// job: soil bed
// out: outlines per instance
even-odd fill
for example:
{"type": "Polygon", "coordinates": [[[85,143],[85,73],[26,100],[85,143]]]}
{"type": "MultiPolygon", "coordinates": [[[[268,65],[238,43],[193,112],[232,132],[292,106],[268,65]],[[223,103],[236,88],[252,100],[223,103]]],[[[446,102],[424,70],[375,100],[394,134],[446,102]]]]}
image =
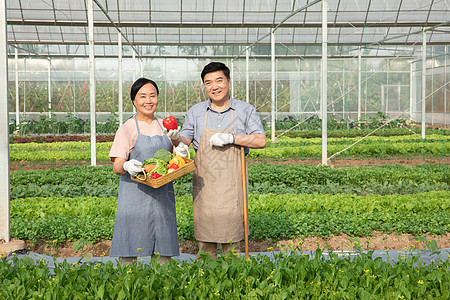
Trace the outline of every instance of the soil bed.
{"type": "MultiPolygon", "coordinates": [[[[309,251],[330,247],[334,250],[356,250],[348,235],[343,234],[338,236],[331,236],[327,238],[308,237],[300,239],[275,241],[267,240],[261,241],[249,240],[249,252],[261,252],[297,249],[309,251]]],[[[94,257],[109,256],[111,240],[103,240],[94,244],[93,250],[89,244],[82,250],[76,252],[72,249],[74,242],[68,242],[55,246],[50,242],[36,242],[26,241],[26,248],[33,252],[52,256],[56,255],[58,258],[81,257],[83,253],[93,253],[94,257]]],[[[441,164],[450,164],[450,157],[389,157],[387,158],[362,158],[334,159],[327,164],[333,167],[358,167],[394,164],[413,165],[419,165],[432,163],[441,164]]],[[[398,235],[394,233],[388,234],[379,232],[375,232],[372,236],[359,238],[361,250],[422,249],[426,249],[426,245],[415,240],[415,236],[408,234],[398,235]]],[[[90,165],[89,161],[66,162],[62,161],[45,161],[41,162],[11,162],[10,171],[50,169],[74,166],[90,165]]],[[[250,159],[249,163],[257,164],[261,163],[301,165],[321,165],[321,159],[281,160],[260,160],[250,159]]],[[[435,240],[439,249],[450,248],[450,232],[440,236],[425,235],[426,240],[435,240]]],[[[180,253],[197,254],[198,248],[196,241],[187,240],[180,242],[180,253]]],[[[110,165],[110,161],[99,161],[96,165],[110,165]]],[[[241,252],[245,252],[243,241],[241,247],[241,252]]]]}
{"type": "MultiPolygon", "coordinates": [[[[328,162],[328,165],[332,167],[355,167],[374,166],[394,164],[411,165],[418,165],[434,163],[435,164],[450,164],[450,156],[446,157],[399,157],[377,158],[360,158],[338,159],[334,159],[328,162]]],[[[89,166],[91,161],[79,161],[75,162],[59,161],[51,161],[39,161],[33,162],[23,161],[10,163],[10,171],[27,170],[36,170],[61,168],[71,166],[89,166]]],[[[249,164],[279,164],[302,165],[321,165],[321,160],[317,159],[290,159],[286,160],[264,159],[263,160],[249,159],[249,164]]],[[[108,161],[98,161],[97,166],[109,165],[112,163],[108,161]]]]}
{"type": "MultiPolygon", "coordinates": [[[[347,234],[336,236],[331,236],[327,238],[307,237],[302,239],[273,241],[267,240],[261,241],[249,240],[249,252],[262,252],[286,250],[295,250],[314,251],[318,248],[325,250],[330,247],[334,250],[356,250],[347,234]]],[[[50,242],[41,242],[33,243],[26,240],[26,248],[31,251],[36,253],[54,256],[56,254],[57,258],[80,257],[85,253],[92,253],[94,257],[109,256],[109,251],[111,244],[111,240],[103,240],[94,244],[94,250],[90,245],[86,245],[83,250],[73,251],[73,246],[74,242],[66,242],[56,247],[50,242]]],[[[372,236],[359,238],[361,243],[360,246],[362,250],[381,250],[404,249],[426,249],[424,243],[416,241],[414,236],[409,234],[404,234],[398,235],[394,233],[388,234],[379,232],[375,232],[372,236]]],[[[439,249],[450,248],[450,234],[447,234],[439,236],[425,235],[426,240],[435,240],[439,249]]],[[[198,248],[196,241],[185,240],[180,243],[180,253],[197,254],[198,248]]],[[[244,243],[242,240],[241,245],[241,252],[245,251],[244,243]]]]}

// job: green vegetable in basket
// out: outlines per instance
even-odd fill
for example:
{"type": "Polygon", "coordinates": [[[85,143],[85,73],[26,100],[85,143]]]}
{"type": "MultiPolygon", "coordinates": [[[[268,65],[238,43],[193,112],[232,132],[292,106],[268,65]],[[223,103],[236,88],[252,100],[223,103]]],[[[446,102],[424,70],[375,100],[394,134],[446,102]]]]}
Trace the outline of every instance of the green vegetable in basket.
{"type": "Polygon", "coordinates": [[[156,151],[153,157],[154,159],[158,159],[163,161],[166,164],[176,155],[172,153],[165,149],[161,149],[157,151],[156,151]]]}
{"type": "Polygon", "coordinates": [[[155,167],[152,172],[153,173],[157,173],[161,175],[165,175],[167,172],[167,167],[166,169],[167,164],[165,161],[153,157],[153,158],[146,159],[142,164],[143,165],[155,165],[155,167]]]}

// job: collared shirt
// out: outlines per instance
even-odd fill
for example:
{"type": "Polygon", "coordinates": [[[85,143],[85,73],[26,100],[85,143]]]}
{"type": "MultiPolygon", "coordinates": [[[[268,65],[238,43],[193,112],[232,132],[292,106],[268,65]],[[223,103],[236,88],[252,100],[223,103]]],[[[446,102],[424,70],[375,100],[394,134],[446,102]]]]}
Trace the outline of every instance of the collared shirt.
{"type": "MultiPolygon", "coordinates": [[[[221,112],[214,110],[211,106],[211,101],[209,100],[199,103],[191,107],[185,117],[185,121],[179,136],[192,140],[194,149],[197,150],[198,148],[205,123],[206,112],[208,111],[208,116],[206,128],[211,129],[231,129],[231,110],[233,110],[233,129],[235,134],[240,135],[248,135],[256,133],[265,134],[262,124],[255,108],[250,104],[246,102],[230,98],[229,106],[221,112]]],[[[245,152],[249,152],[247,148],[245,152]]]]}

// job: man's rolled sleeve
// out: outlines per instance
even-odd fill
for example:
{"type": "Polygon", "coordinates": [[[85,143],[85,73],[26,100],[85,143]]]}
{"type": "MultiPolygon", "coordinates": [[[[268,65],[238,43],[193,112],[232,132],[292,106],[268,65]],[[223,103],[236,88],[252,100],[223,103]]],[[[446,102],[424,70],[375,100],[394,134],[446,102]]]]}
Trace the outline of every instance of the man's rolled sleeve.
{"type": "Polygon", "coordinates": [[[259,116],[256,111],[256,109],[252,106],[249,112],[249,117],[247,123],[246,130],[246,134],[254,134],[256,133],[265,134],[265,132],[261,122],[259,116]]]}
{"type": "Polygon", "coordinates": [[[194,128],[195,130],[194,121],[193,123],[194,117],[192,111],[193,110],[189,110],[186,115],[185,117],[185,121],[180,132],[180,136],[188,139],[192,141],[194,138],[194,128]]]}

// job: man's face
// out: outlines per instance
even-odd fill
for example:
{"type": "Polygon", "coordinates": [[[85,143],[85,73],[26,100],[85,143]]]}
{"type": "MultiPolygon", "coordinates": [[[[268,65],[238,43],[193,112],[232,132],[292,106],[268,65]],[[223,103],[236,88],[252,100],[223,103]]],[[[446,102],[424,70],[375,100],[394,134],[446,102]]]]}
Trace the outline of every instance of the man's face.
{"type": "Polygon", "coordinates": [[[212,72],[205,75],[203,80],[205,85],[206,91],[210,99],[214,102],[219,102],[228,100],[229,96],[230,86],[230,80],[226,78],[225,74],[221,71],[215,71],[217,72],[212,72]]]}

